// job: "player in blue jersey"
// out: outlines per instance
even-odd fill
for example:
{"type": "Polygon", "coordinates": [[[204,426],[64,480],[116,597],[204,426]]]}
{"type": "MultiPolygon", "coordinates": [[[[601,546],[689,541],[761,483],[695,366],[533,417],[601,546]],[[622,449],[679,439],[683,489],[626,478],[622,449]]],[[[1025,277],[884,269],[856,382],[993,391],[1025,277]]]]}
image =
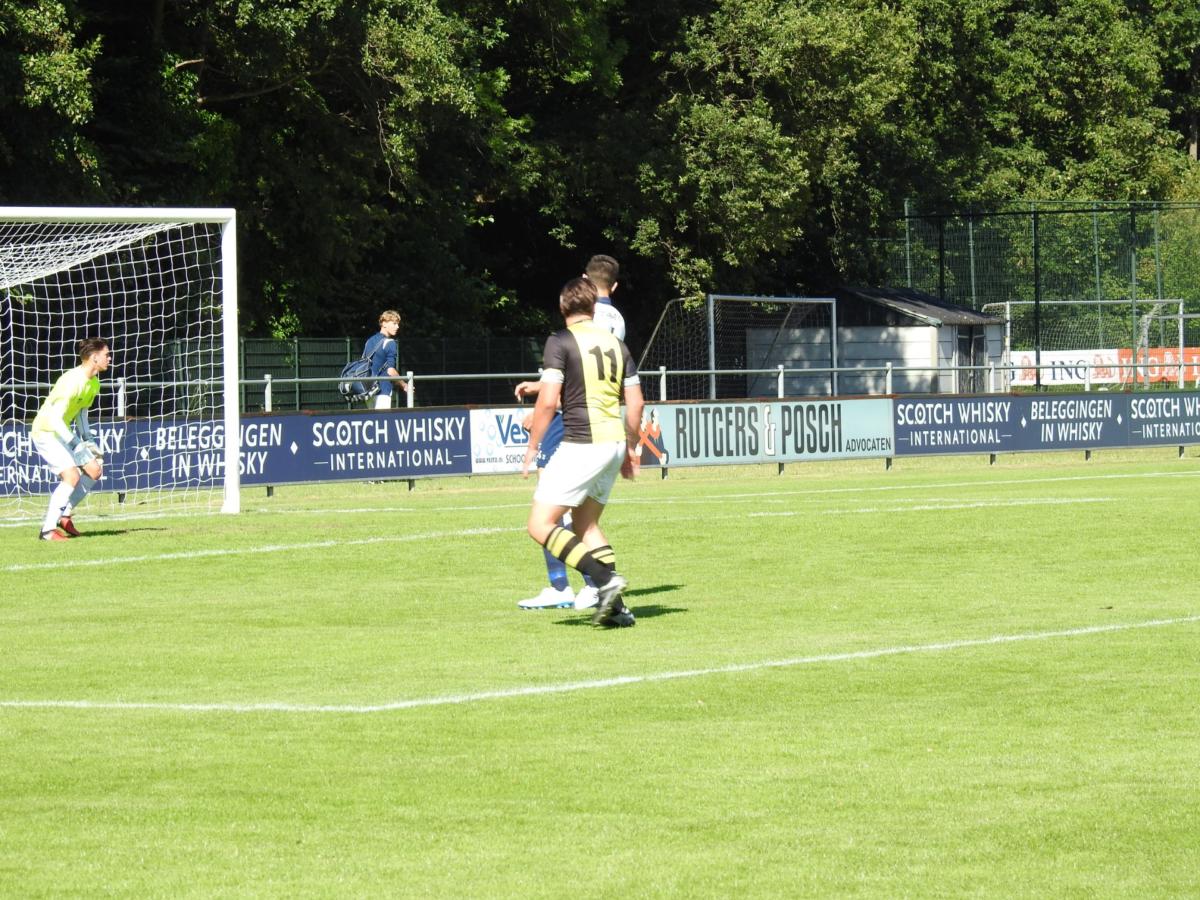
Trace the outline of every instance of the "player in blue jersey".
{"type": "Polygon", "coordinates": [[[107,342],[99,337],[79,341],[78,348],[80,364],[64,373],[58,378],[31,425],[31,442],[47,465],[61,478],[60,484],[52,491],[40,533],[40,540],[63,541],[80,535],[72,520],[72,511],[102,477],[102,455],[88,420],[87,411],[99,393],[100,385],[98,375],[109,368],[111,355],[107,342]]]}
{"type": "MultiPolygon", "coordinates": [[[[564,608],[589,609],[598,603],[598,591],[585,575],[585,584],[576,595],[570,586],[566,565],[548,552],[543,552],[550,585],[535,596],[518,602],[521,609],[564,608]]],[[[626,328],[623,317],[612,303],[611,296],[618,286],[619,266],[618,261],[609,255],[597,254],[590,259],[585,269],[585,276],[596,288],[597,296],[593,314],[593,322],[624,342],[626,328]]],[[[545,467],[564,437],[561,412],[554,417],[541,441],[536,461],[539,472],[545,467]]],[[[518,383],[514,395],[519,400],[539,393],[540,381],[518,383]]],[[[569,512],[560,525],[567,528],[571,527],[569,512]]],[[[526,431],[529,427],[531,415],[526,420],[526,431]]]]}
{"type": "Polygon", "coordinates": [[[379,379],[379,391],[369,403],[376,409],[389,409],[392,405],[393,382],[406,392],[410,391],[411,386],[401,379],[398,369],[398,352],[395,338],[400,326],[401,320],[400,314],[395,310],[387,310],[379,316],[380,331],[367,340],[362,357],[371,359],[370,375],[387,376],[379,379]]]}
{"type": "Polygon", "coordinates": [[[592,623],[608,627],[626,627],[635,624],[633,613],[623,604],[622,595],[628,583],[616,570],[616,556],[599,523],[617,476],[634,477],[638,467],[637,446],[644,403],[636,366],[625,344],[592,320],[597,292],[593,283],[584,277],[567,282],[560,294],[560,309],[567,327],[551,335],[546,344],[540,388],[521,474],[526,477],[535,464],[539,443],[560,405],[564,432],[562,443],[541,473],[526,526],[530,536],[555,558],[591,577],[599,594],[592,623]],[[570,530],[559,523],[567,511],[573,516],[570,530]]]}

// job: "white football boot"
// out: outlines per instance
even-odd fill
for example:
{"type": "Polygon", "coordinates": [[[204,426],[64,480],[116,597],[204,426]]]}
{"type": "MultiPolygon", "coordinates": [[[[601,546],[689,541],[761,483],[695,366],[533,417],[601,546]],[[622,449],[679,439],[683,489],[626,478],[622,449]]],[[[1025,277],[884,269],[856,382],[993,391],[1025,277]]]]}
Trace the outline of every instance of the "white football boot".
{"type": "Polygon", "coordinates": [[[593,608],[599,604],[599,593],[596,587],[588,585],[584,585],[576,595],[574,601],[574,609],[579,610],[584,610],[593,608]]]}
{"type": "Polygon", "coordinates": [[[526,610],[553,608],[572,608],[575,603],[575,596],[572,587],[568,586],[561,590],[550,587],[544,588],[537,596],[523,600],[518,603],[519,608],[526,610]]]}

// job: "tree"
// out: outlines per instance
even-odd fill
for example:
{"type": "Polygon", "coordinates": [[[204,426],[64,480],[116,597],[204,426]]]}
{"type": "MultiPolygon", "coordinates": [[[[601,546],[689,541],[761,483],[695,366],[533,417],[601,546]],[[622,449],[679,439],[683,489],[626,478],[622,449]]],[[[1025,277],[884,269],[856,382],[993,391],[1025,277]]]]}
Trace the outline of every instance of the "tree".
{"type": "Polygon", "coordinates": [[[0,112],[6,124],[0,136],[0,165],[5,173],[4,202],[26,205],[57,202],[74,204],[98,194],[96,150],[83,134],[82,127],[93,118],[94,95],[90,72],[101,46],[100,38],[82,39],[78,33],[78,23],[62,3],[48,0],[32,5],[15,0],[0,0],[0,112]]]}
{"type": "Polygon", "coordinates": [[[775,2],[771,0],[722,0],[711,11],[686,19],[678,48],[664,60],[665,95],[658,111],[670,131],[669,150],[648,153],[638,175],[645,200],[636,219],[636,249],[666,257],[675,286],[685,294],[697,294],[718,283],[723,289],[835,280],[854,265],[840,250],[849,246],[848,236],[867,232],[871,208],[881,200],[870,150],[891,132],[913,68],[913,22],[889,6],[872,3],[775,2]]]}
{"type": "Polygon", "coordinates": [[[364,333],[385,305],[404,309],[407,333],[540,333],[554,321],[557,289],[594,251],[610,251],[624,262],[625,307],[635,341],[668,298],[711,291],[770,293],[823,290],[836,281],[874,279],[877,235],[908,196],[934,207],[986,206],[1016,198],[1162,198],[1187,179],[1178,129],[1193,128],[1200,12],[1182,0],[684,0],[530,0],[153,0],[147,5],[101,0],[0,0],[0,100],[9,126],[0,138],[0,166],[9,203],[234,206],[239,210],[243,320],[247,334],[364,333]]]}
{"type": "Polygon", "coordinates": [[[1143,31],[1153,39],[1163,77],[1161,87],[1165,107],[1171,112],[1171,126],[1183,136],[1191,161],[1200,158],[1200,6],[1190,0],[1143,0],[1130,5],[1141,18],[1143,31]]]}

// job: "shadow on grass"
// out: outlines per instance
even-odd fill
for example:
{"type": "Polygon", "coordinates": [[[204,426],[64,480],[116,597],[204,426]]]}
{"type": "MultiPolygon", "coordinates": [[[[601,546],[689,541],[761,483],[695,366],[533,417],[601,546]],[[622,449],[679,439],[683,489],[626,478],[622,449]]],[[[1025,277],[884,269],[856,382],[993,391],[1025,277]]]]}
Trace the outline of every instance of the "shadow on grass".
{"type": "Polygon", "coordinates": [[[108,537],[146,532],[159,532],[169,530],[163,527],[141,526],[142,527],[122,528],[92,529],[84,531],[77,537],[71,540],[76,540],[103,537],[108,537]]]}
{"type": "Polygon", "coordinates": [[[648,587],[627,589],[622,596],[629,597],[636,597],[672,591],[676,591],[682,589],[685,585],[671,584],[666,584],[648,587]]]}
{"type": "Polygon", "coordinates": [[[637,620],[656,618],[660,616],[669,615],[680,613],[687,613],[689,610],[683,607],[675,607],[659,605],[629,605],[637,620]]]}
{"type": "MultiPolygon", "coordinates": [[[[656,618],[662,616],[688,612],[687,608],[656,604],[640,605],[632,601],[637,597],[681,589],[683,585],[668,584],[629,590],[624,593],[626,604],[631,610],[638,621],[656,618]]],[[[580,615],[555,621],[554,625],[575,627],[582,626],[591,627],[591,610],[586,610],[580,615]]]]}

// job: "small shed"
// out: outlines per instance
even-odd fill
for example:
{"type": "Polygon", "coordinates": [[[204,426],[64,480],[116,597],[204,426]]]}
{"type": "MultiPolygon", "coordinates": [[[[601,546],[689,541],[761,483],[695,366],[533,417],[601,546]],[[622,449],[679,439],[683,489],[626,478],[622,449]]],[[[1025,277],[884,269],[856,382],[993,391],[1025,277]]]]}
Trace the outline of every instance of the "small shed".
{"type": "MultiPolygon", "coordinates": [[[[968,393],[988,390],[986,366],[1004,363],[1004,320],[907,288],[842,286],[831,294],[836,300],[838,367],[872,369],[859,374],[840,372],[838,379],[838,395],[880,394],[886,391],[886,373],[878,370],[890,363],[893,369],[892,393],[968,393]],[[956,367],[984,367],[973,371],[958,371],[956,367]]],[[[828,335],[810,334],[802,327],[777,336],[764,368],[781,364],[788,368],[829,366],[828,335]]],[[[830,387],[829,377],[787,375],[784,392],[793,396],[828,394],[830,387]]],[[[765,378],[750,394],[770,393],[765,378]]]]}
{"type": "MultiPolygon", "coordinates": [[[[892,390],[896,393],[967,393],[987,390],[986,371],[957,371],[955,367],[1001,365],[1004,360],[1004,320],[908,288],[846,287],[836,291],[840,365],[847,367],[883,366],[889,362],[895,367],[937,367],[938,371],[894,372],[892,390]]],[[[839,385],[840,393],[861,393],[866,385],[856,377],[842,376],[848,383],[839,385]]]]}

